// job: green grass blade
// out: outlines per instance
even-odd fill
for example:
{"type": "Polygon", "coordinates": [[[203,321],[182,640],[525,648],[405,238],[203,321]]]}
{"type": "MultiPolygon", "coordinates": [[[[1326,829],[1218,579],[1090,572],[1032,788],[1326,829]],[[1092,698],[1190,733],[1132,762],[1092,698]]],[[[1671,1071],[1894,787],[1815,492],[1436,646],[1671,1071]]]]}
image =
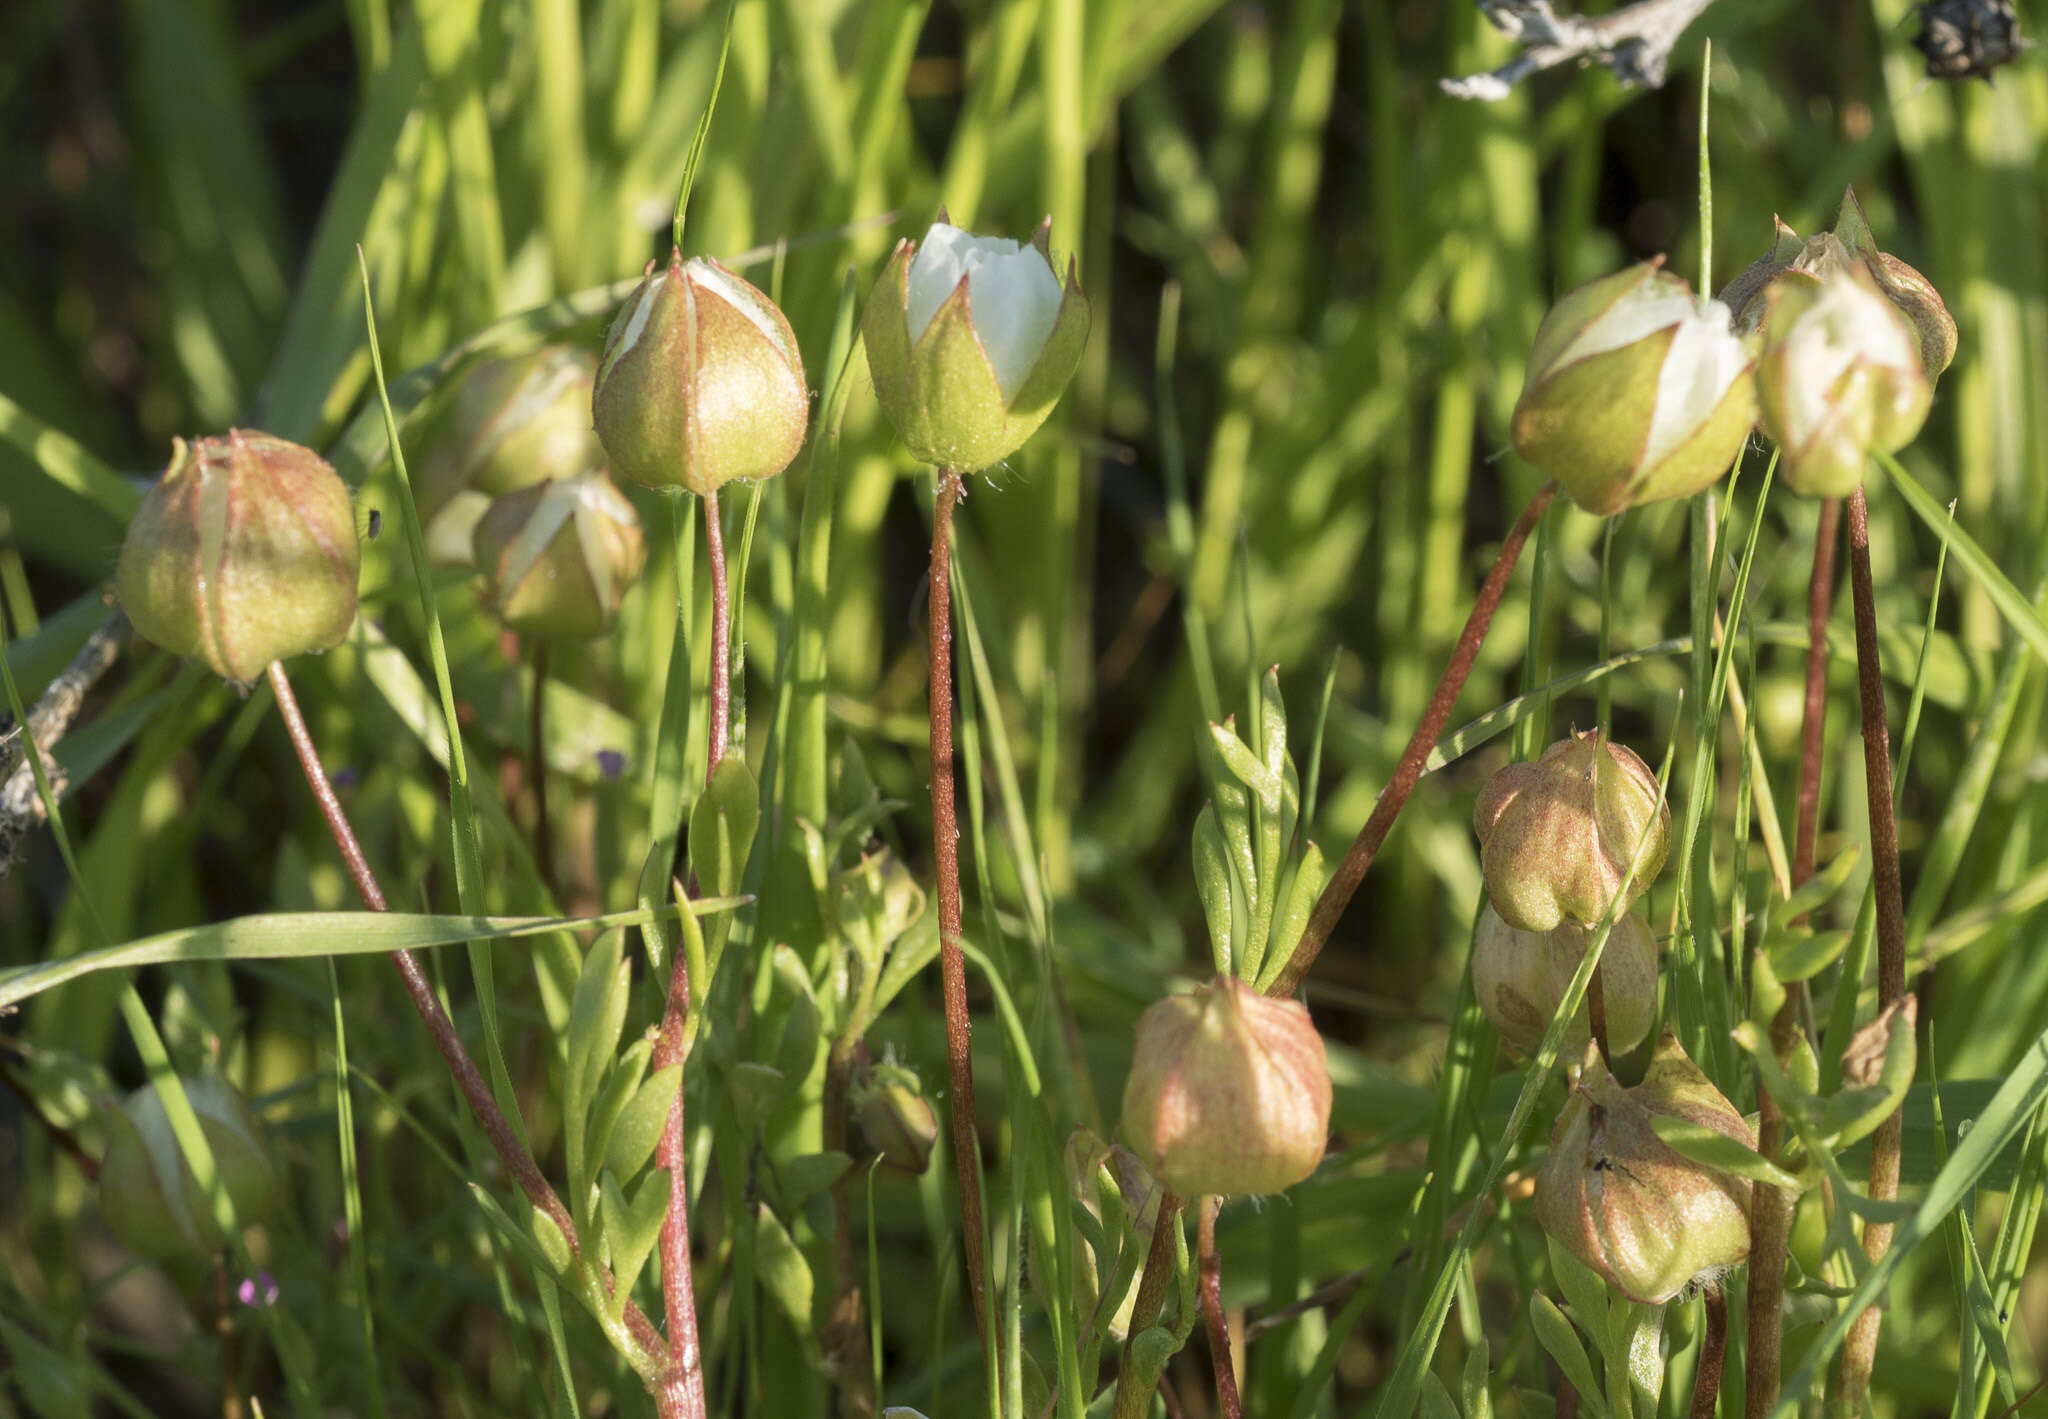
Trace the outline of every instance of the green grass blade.
{"type": "MultiPolygon", "coordinates": [[[[506,917],[393,913],[317,912],[257,914],[165,932],[44,963],[0,972],[0,1008],[18,1003],[60,985],[102,971],[181,962],[315,958],[510,940],[560,931],[584,931],[643,925],[654,918],[675,919],[678,910],[670,906],[635,909],[589,917],[506,917]]],[[[729,897],[692,902],[692,914],[703,915],[740,906],[747,898],[729,897]]]]}
{"type": "Polygon", "coordinates": [[[2042,660],[2048,660],[2048,621],[2001,571],[1972,536],[1954,523],[1952,513],[1947,513],[1927,490],[1892,456],[1880,453],[1877,458],[1906,504],[1956,556],[1965,571],[1988,596],[2006,623],[2042,660]]]}

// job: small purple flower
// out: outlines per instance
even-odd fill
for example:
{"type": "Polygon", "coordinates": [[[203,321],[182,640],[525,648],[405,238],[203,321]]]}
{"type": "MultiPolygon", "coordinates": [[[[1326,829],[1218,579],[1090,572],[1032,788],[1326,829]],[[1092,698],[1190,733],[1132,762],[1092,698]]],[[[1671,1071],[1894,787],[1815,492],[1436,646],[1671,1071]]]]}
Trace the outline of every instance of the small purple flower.
{"type": "Polygon", "coordinates": [[[331,786],[338,792],[347,791],[358,785],[361,778],[360,770],[353,766],[343,766],[333,771],[329,776],[331,786]]]}
{"type": "Polygon", "coordinates": [[[617,780],[623,773],[626,766],[626,756],[620,750],[604,749],[597,752],[596,759],[602,777],[607,781],[617,780]]]}
{"type": "Polygon", "coordinates": [[[266,1271],[260,1271],[255,1278],[246,1278],[241,1282],[237,1292],[238,1298],[243,1305],[251,1307],[267,1307],[275,1303],[279,1295],[279,1289],[273,1277],[266,1271]]]}

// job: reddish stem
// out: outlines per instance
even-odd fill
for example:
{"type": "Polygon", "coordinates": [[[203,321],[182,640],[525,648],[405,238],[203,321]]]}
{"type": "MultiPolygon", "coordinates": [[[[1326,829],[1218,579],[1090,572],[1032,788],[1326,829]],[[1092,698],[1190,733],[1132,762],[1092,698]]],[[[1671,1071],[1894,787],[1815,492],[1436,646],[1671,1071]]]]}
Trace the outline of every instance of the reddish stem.
{"type": "Polygon", "coordinates": [[[1609,1031],[1603,985],[1604,961],[1590,977],[1586,996],[1590,1035],[1597,1047],[1601,1063],[1611,1069],[1612,1065],[1609,1043],[1609,1031]]]}
{"type": "MultiPolygon", "coordinates": [[[[1887,1010],[1905,994],[1905,932],[1888,731],[1880,666],[1868,541],[1867,508],[1861,487],[1849,498],[1850,559],[1877,926],[1879,1011],[1887,1010]]],[[[1873,1305],[1858,1315],[1844,1343],[1837,1407],[1845,1413],[1861,1413],[1874,1364],[1882,1312],[1873,1305]]],[[[1872,1200],[1889,1201],[1896,1197],[1900,1173],[1903,1111],[1896,1111],[1873,1133],[1869,1189],[1872,1200]]],[[[1894,1230],[1892,1223],[1868,1222],[1863,1233],[1866,1256],[1875,1263],[1889,1248],[1894,1230]]]]}
{"type": "Polygon", "coordinates": [[[1557,492],[1556,482],[1546,482],[1535,494],[1510,529],[1485,580],[1447,666],[1414,733],[1364,825],[1322,893],[1290,961],[1266,992],[1281,998],[1293,994],[1323,948],[1421,776],[1459,696],[1524,545],[1557,492]]]}
{"type": "MultiPolygon", "coordinates": [[[[669,1203],[659,1240],[669,1376],[656,1397],[659,1413],[702,1419],[706,1402],[691,1266],[688,1215],[688,1178],[683,1077],[679,1072],[676,1091],[656,1154],[656,1164],[669,1173],[669,1203]]],[[[720,512],[715,490],[703,494],[711,602],[707,786],[728,749],[730,678],[730,601],[720,512]]],[[[685,1063],[689,1047],[685,1033],[692,998],[686,956],[679,940],[671,952],[670,986],[650,1065],[656,1070],[685,1063]]],[[[678,845],[687,840],[687,821],[678,831],[678,845]]]]}
{"type": "MultiPolygon", "coordinates": [[[[1791,881],[1795,887],[1810,879],[1815,867],[1821,773],[1824,760],[1828,657],[1827,634],[1831,613],[1841,509],[1840,499],[1822,501],[1816,532],[1808,598],[1804,714],[1791,881]]],[[[1783,1328],[1782,1301],[1794,1199],[1768,1184],[1757,1184],[1752,1195],[1750,1278],[1746,1310],[1745,1419],[1764,1419],[1777,1402],[1780,1384],[1783,1328]]],[[[1786,1139],[1783,1110],[1759,1078],[1759,1153],[1775,1160],[1786,1139]]],[[[1789,1050],[1807,991],[1804,982],[1793,982],[1772,1023],[1772,1044],[1782,1062],[1789,1050]]]]}
{"type": "Polygon", "coordinates": [[[1820,771],[1823,758],[1827,685],[1827,629],[1830,621],[1841,510],[1840,499],[1827,499],[1822,501],[1816,533],[1808,599],[1808,632],[1801,762],[1792,871],[1795,886],[1811,878],[1815,865],[1820,789],[1820,771]]]}
{"type": "MultiPolygon", "coordinates": [[[[398,949],[389,955],[413,1004],[483,1131],[530,1204],[556,1223],[574,1256],[581,1257],[580,1240],[571,1216],[502,1112],[412,952],[398,949]]],[[[305,777],[366,908],[380,912],[388,910],[386,901],[327,777],[281,662],[270,664],[268,678],[305,777]]],[[[657,1339],[645,1315],[629,1300],[624,1319],[637,1344],[652,1353],[657,1339]]]]}
{"type": "Polygon", "coordinates": [[[1123,1349],[1112,1409],[1113,1419],[1138,1419],[1147,1412],[1153,1385],[1140,1382],[1135,1361],[1136,1339],[1155,1324],[1162,1310],[1177,1260],[1176,1233],[1183,1201],[1169,1191],[1162,1191],[1146,1261],[1141,1276],[1123,1349]]]}
{"type": "Polygon", "coordinates": [[[1705,1326],[1690,1410],[1690,1419],[1714,1419],[1724,1373],[1728,1324],[1726,1300],[1718,1284],[1709,1283],[1703,1292],[1705,1326]]]}
{"type": "Polygon", "coordinates": [[[1242,1406],[1234,1372],[1228,1328],[1220,1298],[1220,1260],[1216,1248],[1215,1226],[1222,1199],[1214,1195],[1199,1200],[1197,1223],[1197,1251],[1200,1300],[1211,1357],[1221,1419],[1242,1419],[1242,1406]]]}
{"type": "Polygon", "coordinates": [[[962,922],[953,767],[952,684],[952,632],[950,616],[950,542],[954,509],[962,493],[962,476],[956,469],[939,469],[929,576],[929,673],[930,797],[937,870],[943,998],[948,1048],[948,1110],[953,1155],[961,1198],[963,1244],[975,1321],[986,1355],[993,1346],[985,1312],[986,1274],[976,1106],[971,1056],[971,1023],[967,1007],[964,956],[961,948],[962,922]]]}
{"type": "MultiPolygon", "coordinates": [[[[703,1419],[706,1402],[691,1268],[688,1217],[688,1176],[684,1121],[684,1080],[679,1072],[675,1097],[656,1154],[656,1164],[669,1174],[669,1205],[659,1238],[665,1320],[670,1371],[657,1402],[663,1413],[703,1419]]],[[[690,1007],[690,985],[686,955],[679,941],[672,954],[670,988],[650,1066],[656,1071],[684,1062],[687,1052],[685,1029],[690,1007]]]]}

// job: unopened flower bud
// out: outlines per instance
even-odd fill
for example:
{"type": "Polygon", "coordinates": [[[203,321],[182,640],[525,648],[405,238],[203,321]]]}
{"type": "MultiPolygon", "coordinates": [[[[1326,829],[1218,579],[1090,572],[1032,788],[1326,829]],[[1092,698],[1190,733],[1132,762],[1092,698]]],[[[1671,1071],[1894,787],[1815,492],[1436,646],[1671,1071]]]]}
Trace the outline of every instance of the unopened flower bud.
{"type": "Polygon", "coordinates": [[[602,473],[590,473],[522,488],[493,502],[474,528],[473,559],[482,576],[485,601],[493,614],[513,630],[543,635],[595,636],[610,628],[625,593],[641,572],[645,559],[644,542],[633,507],[602,473]]]}
{"type": "MultiPolygon", "coordinates": [[[[1476,932],[1472,958],[1473,988],[1480,1007],[1508,1044],[1528,1055],[1536,1052],[1589,946],[1592,932],[1568,921],[1548,932],[1523,931],[1508,925],[1490,905],[1483,908],[1476,932]]],[[[1655,937],[1640,914],[1618,916],[1604,946],[1595,977],[1601,986],[1609,1048],[1618,1053],[1632,1049],[1647,1036],[1655,1018],[1658,988],[1658,963],[1655,937]]],[[[1566,1056],[1582,1053],[1590,1038],[1589,1002],[1582,1000],[1566,1031],[1562,1051],[1566,1056]]]]}
{"type": "Polygon", "coordinates": [[[1051,263],[1048,220],[1030,244],[974,236],[942,221],[931,226],[923,242],[902,241],[880,275],[863,316],[863,336],[879,402],[909,450],[927,464],[966,472],[987,468],[1014,453],[1044,421],[1078,366],[1088,329],[1089,311],[1070,258],[1064,288],[1051,263]]]}
{"type": "Polygon", "coordinates": [[[1900,449],[1920,431],[1931,402],[1931,384],[1923,369],[1914,331],[1861,268],[1850,267],[1819,277],[1789,271],[1770,288],[1765,349],[1756,376],[1761,427],[1781,446],[1780,478],[1795,492],[1814,497],[1846,497],[1860,485],[1871,453],[1900,449]]]}
{"type": "Polygon", "coordinates": [[[1138,1155],[1169,1188],[1183,1196],[1275,1193],[1311,1175],[1327,1147],[1331,1092],[1323,1042],[1300,1002],[1267,998],[1236,977],[1222,976],[1191,993],[1167,997],[1150,1006],[1138,1020],[1132,1066],[1123,1097],[1123,1132],[1138,1155]]]}
{"type": "Polygon", "coordinates": [[[682,487],[702,497],[732,481],[768,478],[785,469],[802,447],[809,416],[808,391],[797,341],[782,311],[761,291],[714,260],[672,255],[666,267],[651,269],[612,324],[596,379],[593,410],[597,433],[618,475],[652,488],[682,487]]]}
{"type": "Polygon", "coordinates": [[[553,345],[516,357],[487,359],[466,372],[452,397],[445,421],[419,462],[419,511],[429,549],[440,562],[467,563],[474,525],[491,500],[544,480],[568,478],[604,466],[605,456],[592,425],[591,404],[597,360],[578,346],[553,345]]]}
{"type": "Polygon", "coordinates": [[[1614,901],[1641,844],[1641,858],[1619,910],[1624,910],[1646,891],[1660,871],[1669,848],[1670,810],[1660,799],[1657,777],[1638,756],[1595,731],[1554,742],[1537,761],[1512,764],[1496,772],[1479,793],[1474,816],[1488,898],[1504,923],[1524,931],[1549,932],[1565,922],[1594,926],[1614,901]]]}
{"type": "Polygon", "coordinates": [[[873,1068],[865,1079],[855,1084],[850,1101],[863,1136],[872,1152],[891,1168],[912,1175],[925,1173],[938,1132],[936,1117],[915,1073],[898,1065],[884,1063],[873,1068]]]}
{"type": "MultiPolygon", "coordinates": [[[[217,1250],[225,1241],[207,1196],[185,1158],[155,1086],[147,1084],[130,1095],[119,1109],[108,1110],[108,1140],[99,1169],[103,1210],[116,1236],[135,1253],[162,1259],[217,1250]]],[[[258,1126],[238,1093],[216,1076],[184,1078],[182,1084],[239,1222],[246,1226],[265,1220],[275,1206],[277,1178],[258,1126]]]]}
{"type": "Polygon", "coordinates": [[[1923,369],[1931,382],[1951,364],[1957,344],[1957,327],[1936,287],[1914,267],[1879,249],[1854,188],[1846,190],[1833,231],[1802,240],[1785,222],[1777,219],[1773,247],[1724,288],[1722,299],[1735,314],[1736,328],[1745,334],[1765,328],[1772,284],[1785,272],[1801,272],[1824,279],[1836,272],[1859,267],[1914,329],[1923,369]]]}
{"type": "Polygon", "coordinates": [[[1582,286],[1562,297],[1539,327],[1524,389],[1513,414],[1512,437],[1518,453],[1557,482],[1581,508],[1598,515],[1692,494],[1716,482],[1730,467],[1754,419],[1754,401],[1748,376],[1756,358],[1750,345],[1732,333],[1727,307],[1695,298],[1686,282],[1651,260],[1582,286]]]}
{"type": "Polygon", "coordinates": [[[1704,1127],[1754,1149],[1756,1140],[1747,1123],[1667,1032],[1660,1040],[1644,1082],[1624,1090],[1593,1055],[1557,1123],[1535,1188],[1535,1214],[1545,1233],[1625,1295],[1643,1304],[1661,1304],[1689,1285],[1745,1260],[1749,1251],[1750,1183],[1685,1158],[1655,1135],[1653,1120],[1661,1116],[1704,1127]]]}
{"type": "Polygon", "coordinates": [[[240,684],[254,681],[273,661],[333,647],[345,637],[356,616],[359,545],[349,491],[331,467],[310,449],[266,434],[236,430],[223,437],[174,441],[172,461],[130,521],[116,573],[117,596],[139,635],[176,654],[202,661],[217,673],[240,684]]]}

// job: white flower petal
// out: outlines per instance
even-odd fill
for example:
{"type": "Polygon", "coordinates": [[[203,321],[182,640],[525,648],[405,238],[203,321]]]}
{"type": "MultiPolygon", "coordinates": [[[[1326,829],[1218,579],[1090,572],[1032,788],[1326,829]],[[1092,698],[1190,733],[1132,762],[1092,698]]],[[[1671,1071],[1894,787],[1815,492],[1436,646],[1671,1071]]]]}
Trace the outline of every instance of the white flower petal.
{"type": "Polygon", "coordinates": [[[1846,274],[1825,280],[1818,298],[1783,335],[1782,406],[1788,426],[1785,441],[1797,447],[1833,414],[1835,385],[1856,364],[1918,374],[1919,352],[1912,334],[1883,297],[1846,274]]]}
{"type": "Polygon", "coordinates": [[[1730,387],[1749,366],[1750,356],[1742,341],[1732,332],[1732,317],[1727,307],[1717,300],[1698,304],[1681,320],[1660,372],[1658,394],[1642,465],[1651,468],[1671,450],[1691,435],[1718,407],[1730,387]]]}
{"type": "Polygon", "coordinates": [[[911,265],[906,313],[910,341],[915,344],[965,275],[969,283],[969,306],[973,327],[992,366],[1005,400],[1013,398],[1037,361],[1056,321],[1063,294],[1058,278],[1038,248],[1005,238],[979,238],[946,224],[936,224],[929,230],[911,265]]]}
{"type": "Polygon", "coordinates": [[[760,292],[719,266],[702,258],[694,258],[686,264],[685,271],[691,281],[714,292],[743,315],[760,330],[771,346],[794,364],[796,360],[795,352],[788,348],[781,328],[760,292]]]}
{"type": "Polygon", "coordinates": [[[1696,304],[1691,295],[1682,289],[1661,291],[1654,289],[1661,283],[1652,281],[1637,287],[1590,323],[1556,358],[1556,368],[1636,343],[1651,334],[1684,322],[1696,315],[1696,304]]]}

